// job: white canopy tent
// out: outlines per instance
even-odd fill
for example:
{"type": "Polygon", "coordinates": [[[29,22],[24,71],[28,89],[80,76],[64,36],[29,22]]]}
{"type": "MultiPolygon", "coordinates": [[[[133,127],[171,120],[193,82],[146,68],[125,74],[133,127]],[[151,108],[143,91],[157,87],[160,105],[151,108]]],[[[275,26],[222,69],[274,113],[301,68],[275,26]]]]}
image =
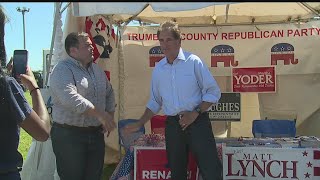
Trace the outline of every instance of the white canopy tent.
{"type": "Polygon", "coordinates": [[[64,7],[62,7],[62,3],[55,3],[54,27],[52,36],[51,51],[52,53],[58,20],[61,20],[61,15],[68,6],[70,6],[72,16],[81,17],[99,15],[110,17],[114,23],[118,25],[124,22],[126,23],[121,25],[127,25],[130,21],[135,20],[152,23],[160,23],[166,20],[173,19],[177,21],[181,26],[186,25],[190,26],[191,25],[216,25],[220,26],[227,25],[254,24],[284,23],[297,22],[305,22],[315,18],[320,18],[320,2],[293,2],[289,3],[285,2],[264,2],[242,3],[222,2],[200,3],[196,2],[182,3],[150,3],[142,2],[138,3],[134,2],[123,3],[125,2],[116,3],[104,2],[94,3],[87,2],[83,3],[79,2],[72,2],[74,3],[69,3],[64,7]]]}
{"type": "MultiPolygon", "coordinates": [[[[209,27],[218,28],[227,26],[236,27],[243,25],[251,25],[259,31],[260,25],[277,24],[293,24],[297,26],[320,19],[320,2],[254,2],[240,3],[214,2],[200,3],[196,2],[180,3],[176,2],[172,3],[124,2],[117,3],[105,2],[72,2],[63,7],[58,1],[55,5],[54,24],[50,53],[55,55],[49,57],[47,72],[62,58],[64,49],[63,42],[66,35],[73,31],[85,31],[84,22],[87,16],[103,16],[121,31],[116,34],[121,36],[127,25],[133,20],[141,22],[141,27],[146,23],[153,23],[158,24],[166,20],[173,20],[178,22],[181,27],[209,27]],[[68,8],[66,21],[62,30],[61,14],[68,8]]],[[[228,132],[228,136],[251,136],[251,123],[253,119],[264,118],[297,118],[298,135],[305,135],[320,136],[320,125],[319,120],[320,114],[319,97],[320,85],[320,63],[311,64],[317,72],[301,74],[277,75],[278,88],[276,93],[242,93],[241,98],[242,113],[241,122],[233,122],[228,132]]],[[[104,66],[108,65],[115,71],[111,80],[117,96],[117,108],[116,119],[131,118],[138,118],[144,110],[147,99],[148,85],[138,82],[138,86],[143,86],[142,92],[144,97],[136,97],[131,104],[126,102],[129,95],[134,96],[137,92],[129,88],[135,84],[129,81],[128,72],[135,68],[125,64],[132,58],[123,52],[123,43],[119,43],[112,63],[100,64],[104,66]],[[137,106],[129,107],[133,104],[140,104],[137,106]]],[[[38,142],[33,143],[25,163],[27,168],[23,168],[23,179],[58,179],[55,169],[54,158],[50,141],[44,143],[38,142]],[[36,159],[35,157],[47,157],[48,160],[41,158],[36,159]]],[[[117,132],[113,132],[107,140],[107,154],[106,163],[113,163],[118,161],[118,141],[117,132]]],[[[215,76],[223,92],[230,92],[231,76],[215,76]]],[[[214,127],[215,134],[224,136],[226,132],[218,130],[225,125],[214,121],[214,127]]],[[[148,80],[147,75],[142,73],[141,77],[148,80]]],[[[318,43],[312,46],[320,47],[320,40],[318,43]]],[[[320,56],[319,52],[311,52],[316,54],[320,56]]]]}
{"type": "Polygon", "coordinates": [[[101,14],[107,16],[111,16],[114,21],[127,22],[134,20],[140,20],[144,22],[160,23],[166,20],[174,19],[181,25],[229,25],[259,23],[286,23],[296,21],[306,21],[314,17],[319,15],[319,3],[293,2],[295,3],[278,2],[271,2],[237,3],[216,2],[208,3],[199,3],[195,2],[181,3],[132,3],[72,3],[73,15],[77,17],[90,16],[101,14]]]}
{"type": "MultiPolygon", "coordinates": [[[[72,31],[85,31],[84,23],[86,16],[101,16],[107,19],[121,31],[116,34],[121,35],[128,24],[133,20],[140,21],[142,26],[146,23],[154,23],[158,24],[166,20],[173,20],[178,22],[181,27],[218,27],[229,26],[252,25],[259,29],[258,25],[275,24],[294,24],[298,26],[311,21],[315,21],[319,19],[320,3],[316,2],[309,3],[305,2],[272,2],[228,3],[221,2],[203,3],[132,3],[128,2],[124,3],[90,3],[72,2],[68,8],[68,12],[63,33],[62,39],[52,37],[55,41],[52,45],[51,49],[59,52],[63,50],[63,46],[57,47],[54,44],[63,42],[64,37],[72,31]]],[[[255,118],[293,118],[297,119],[297,124],[298,134],[303,135],[320,135],[318,131],[320,124],[317,120],[317,114],[319,114],[319,98],[314,96],[320,89],[320,84],[315,80],[319,78],[318,73],[300,75],[279,75],[278,80],[281,85],[281,89],[277,89],[277,93],[271,94],[264,93],[260,94],[256,93],[246,94],[242,95],[243,103],[248,115],[242,116],[243,119],[238,123],[233,123],[227,135],[234,136],[251,136],[251,121],[255,118]],[[302,104],[303,100],[307,100],[309,104],[302,104]],[[308,92],[304,95],[300,92],[308,92]],[[298,90],[293,92],[292,89],[298,90]]],[[[118,54],[114,61],[118,63],[117,65],[109,65],[117,69],[116,80],[111,81],[117,93],[117,102],[118,106],[116,119],[131,118],[138,118],[143,111],[145,102],[147,98],[143,98],[140,106],[133,112],[127,113],[128,109],[123,101],[128,93],[123,83],[127,77],[123,65],[128,60],[123,55],[123,48],[119,46],[118,54]]],[[[216,78],[223,92],[230,92],[230,76],[216,78]]],[[[115,132],[111,138],[115,138],[113,142],[106,143],[117,144],[117,135],[115,132]]],[[[57,7],[61,8],[61,4],[57,3],[57,7]]],[[[57,62],[58,59],[53,58],[53,62],[57,62]]],[[[315,66],[320,68],[319,64],[315,64],[315,66]]],[[[58,9],[56,13],[62,13],[58,9]]],[[[218,122],[215,126],[221,126],[218,122]]],[[[57,28],[55,25],[54,33],[57,28]]],[[[150,87],[146,84],[146,88],[150,87]]],[[[52,66],[56,63],[51,63],[52,66]]]]}

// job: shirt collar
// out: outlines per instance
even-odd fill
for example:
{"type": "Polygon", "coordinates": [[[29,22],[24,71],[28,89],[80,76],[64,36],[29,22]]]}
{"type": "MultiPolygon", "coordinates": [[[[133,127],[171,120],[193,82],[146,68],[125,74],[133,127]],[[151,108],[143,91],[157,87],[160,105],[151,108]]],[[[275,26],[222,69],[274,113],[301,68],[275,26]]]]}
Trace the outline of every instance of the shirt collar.
{"type": "MultiPolygon", "coordinates": [[[[71,62],[78,66],[83,68],[86,69],[79,61],[68,55],[69,58],[71,62]]],[[[88,67],[89,67],[93,64],[92,63],[91,61],[88,67]]]]}
{"type": "MultiPolygon", "coordinates": [[[[175,60],[174,59],[174,64],[175,64],[180,60],[181,60],[185,61],[186,59],[185,55],[181,47],[180,46],[179,52],[175,60]]],[[[164,65],[169,64],[166,56],[164,59],[164,63],[161,65],[164,65]]]]}
{"type": "Polygon", "coordinates": [[[185,62],[186,59],[183,51],[181,47],[180,47],[178,56],[177,57],[175,60],[178,60],[176,59],[180,60],[184,60],[185,62]]]}

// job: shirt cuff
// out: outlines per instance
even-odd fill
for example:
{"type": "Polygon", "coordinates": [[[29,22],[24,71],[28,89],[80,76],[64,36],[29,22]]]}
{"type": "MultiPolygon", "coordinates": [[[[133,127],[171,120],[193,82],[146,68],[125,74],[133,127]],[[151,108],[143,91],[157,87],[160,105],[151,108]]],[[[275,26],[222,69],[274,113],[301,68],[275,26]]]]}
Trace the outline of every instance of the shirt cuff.
{"type": "Polygon", "coordinates": [[[221,96],[220,94],[220,96],[216,96],[211,94],[207,94],[202,97],[202,101],[210,102],[213,103],[217,103],[219,100],[221,96]]]}
{"type": "Polygon", "coordinates": [[[146,106],[148,108],[155,114],[157,114],[160,110],[161,107],[155,102],[149,101],[146,106]]]}

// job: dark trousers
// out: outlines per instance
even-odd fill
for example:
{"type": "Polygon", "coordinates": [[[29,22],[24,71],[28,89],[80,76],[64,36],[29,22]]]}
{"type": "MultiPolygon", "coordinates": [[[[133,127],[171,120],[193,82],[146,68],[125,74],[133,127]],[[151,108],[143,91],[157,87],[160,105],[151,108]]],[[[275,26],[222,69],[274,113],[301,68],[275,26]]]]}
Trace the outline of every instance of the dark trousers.
{"type": "Polygon", "coordinates": [[[61,180],[101,180],[103,170],[105,149],[104,135],[99,131],[89,132],[85,132],[75,129],[70,129],[62,127],[58,127],[57,125],[53,124],[51,131],[51,136],[53,151],[56,157],[57,172],[61,180]]]}
{"type": "Polygon", "coordinates": [[[0,174],[0,180],[21,180],[20,175],[20,174],[17,170],[16,172],[12,172],[4,174],[0,174]]]}
{"type": "Polygon", "coordinates": [[[179,117],[172,117],[168,116],[166,123],[165,135],[167,155],[168,161],[171,171],[171,180],[187,180],[187,170],[188,156],[189,150],[193,154],[195,158],[201,174],[204,180],[222,180],[222,165],[218,157],[216,145],[210,121],[207,113],[202,113],[184,132],[179,123],[179,117]]]}

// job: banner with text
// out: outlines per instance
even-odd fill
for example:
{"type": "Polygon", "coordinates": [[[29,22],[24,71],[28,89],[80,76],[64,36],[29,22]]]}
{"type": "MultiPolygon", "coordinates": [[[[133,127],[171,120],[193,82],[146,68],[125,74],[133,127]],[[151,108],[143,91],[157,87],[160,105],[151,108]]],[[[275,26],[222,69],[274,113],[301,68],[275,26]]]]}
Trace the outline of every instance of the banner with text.
{"type": "MultiPolygon", "coordinates": [[[[166,180],[171,179],[171,172],[168,167],[168,163],[166,155],[166,149],[164,148],[138,148],[136,149],[135,150],[135,166],[134,179],[137,180],[166,180]]],[[[190,180],[197,180],[198,174],[198,169],[194,158],[190,155],[189,154],[188,172],[187,179],[190,180]]]]}
{"type": "MultiPolygon", "coordinates": [[[[199,56],[208,66],[214,76],[230,76],[232,67],[254,67],[275,66],[277,70],[277,74],[303,74],[318,73],[320,70],[320,66],[315,66],[318,62],[320,55],[319,46],[320,48],[320,21],[313,21],[302,24],[291,23],[267,25],[218,26],[198,27],[181,27],[182,37],[182,47],[185,51],[189,51],[199,56]]],[[[155,65],[164,55],[161,51],[156,32],[158,27],[150,27],[146,26],[132,27],[128,27],[123,31],[124,53],[125,63],[126,67],[137,67],[143,70],[146,68],[152,69],[155,65]]]]}
{"type": "Polygon", "coordinates": [[[235,92],[275,92],[276,90],[276,79],[275,68],[273,67],[254,67],[250,68],[233,68],[232,71],[232,91],[235,92]]]}
{"type": "Polygon", "coordinates": [[[225,180],[243,179],[250,180],[255,180],[259,179],[270,180],[293,179],[297,179],[320,180],[320,149],[304,148],[283,148],[247,147],[223,147],[223,176],[225,180]]]}
{"type": "Polygon", "coordinates": [[[208,111],[209,119],[212,121],[240,121],[241,119],[241,102],[240,93],[221,93],[221,97],[218,103],[210,107],[210,109],[208,111]]]}

